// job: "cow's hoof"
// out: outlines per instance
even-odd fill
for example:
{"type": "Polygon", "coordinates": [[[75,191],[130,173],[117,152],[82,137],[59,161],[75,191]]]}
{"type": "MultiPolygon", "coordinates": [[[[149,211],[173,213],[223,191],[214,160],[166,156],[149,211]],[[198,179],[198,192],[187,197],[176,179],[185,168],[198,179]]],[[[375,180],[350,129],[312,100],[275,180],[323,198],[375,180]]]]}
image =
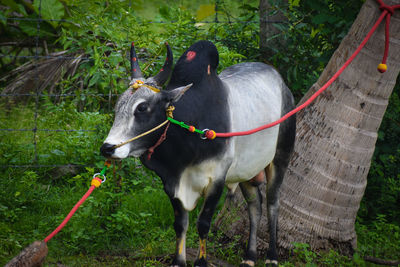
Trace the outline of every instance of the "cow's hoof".
{"type": "Polygon", "coordinates": [[[265,262],[266,267],[277,267],[278,265],[278,261],[276,260],[271,260],[267,259],[265,262]]]}
{"type": "Polygon", "coordinates": [[[197,259],[194,264],[194,267],[207,267],[208,265],[207,266],[207,261],[203,258],[199,258],[201,259],[197,259]]]}
{"type": "Polygon", "coordinates": [[[253,267],[255,266],[255,262],[251,260],[243,260],[241,264],[240,263],[239,267],[253,267]]]}
{"type": "Polygon", "coordinates": [[[171,265],[169,266],[172,267],[185,267],[187,266],[185,261],[174,259],[171,265]]]}

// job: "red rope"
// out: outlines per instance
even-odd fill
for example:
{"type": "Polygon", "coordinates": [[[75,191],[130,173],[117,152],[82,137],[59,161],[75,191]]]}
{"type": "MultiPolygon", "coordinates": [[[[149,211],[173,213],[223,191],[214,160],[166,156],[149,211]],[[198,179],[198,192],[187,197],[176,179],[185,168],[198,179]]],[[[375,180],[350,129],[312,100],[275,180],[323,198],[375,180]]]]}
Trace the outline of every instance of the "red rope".
{"type": "Polygon", "coordinates": [[[63,221],[52,233],[47,236],[44,240],[46,243],[56,235],[68,222],[77,210],[85,201],[96,187],[97,186],[92,185],[89,189],[85,194],[72,209],[63,221]]]}
{"type": "MultiPolygon", "coordinates": [[[[326,83],[317,91],[305,102],[288,113],[278,120],[273,122],[251,130],[245,131],[225,133],[216,133],[216,137],[228,137],[249,135],[257,132],[277,125],[281,123],[296,113],[308,106],[317,97],[325,90],[335,81],[354,59],[359,53],[373,34],[384,18],[386,17],[385,39],[385,50],[383,59],[381,64],[385,64],[388,55],[389,41],[389,24],[391,15],[393,14],[395,9],[399,9],[400,5],[390,6],[384,4],[382,0],[377,0],[380,5],[380,9],[383,11],[379,18],[370,31],[361,43],[356,50],[338,71],[334,74],[332,78],[326,83]]],[[[384,71],[378,70],[382,72],[386,71],[386,64],[384,71]]]]}
{"type": "Polygon", "coordinates": [[[68,222],[77,210],[86,200],[90,195],[95,188],[99,187],[102,183],[106,181],[106,177],[105,174],[107,170],[111,165],[111,161],[107,160],[104,164],[104,166],[101,172],[95,174],[91,182],[91,185],[89,189],[79,201],[75,205],[62,222],[52,233],[47,236],[44,240],[46,243],[54,237],[68,222]],[[103,180],[99,177],[103,176],[103,180]]]}
{"type": "Polygon", "coordinates": [[[158,141],[157,141],[155,145],[154,145],[150,148],[148,150],[147,160],[150,160],[152,155],[154,152],[155,148],[157,148],[160,144],[161,146],[161,143],[165,141],[168,128],[169,128],[170,122],[168,122],[166,127],[163,133],[160,137],[158,141]]]}
{"type": "Polygon", "coordinates": [[[390,26],[390,21],[391,17],[394,13],[395,9],[399,9],[400,5],[396,5],[392,6],[387,5],[381,0],[377,0],[380,6],[380,10],[384,12],[386,12],[386,16],[385,35],[385,48],[383,57],[382,62],[378,69],[381,72],[385,72],[387,68],[386,63],[388,55],[389,46],[389,42],[390,30],[389,32],[390,26]]]}

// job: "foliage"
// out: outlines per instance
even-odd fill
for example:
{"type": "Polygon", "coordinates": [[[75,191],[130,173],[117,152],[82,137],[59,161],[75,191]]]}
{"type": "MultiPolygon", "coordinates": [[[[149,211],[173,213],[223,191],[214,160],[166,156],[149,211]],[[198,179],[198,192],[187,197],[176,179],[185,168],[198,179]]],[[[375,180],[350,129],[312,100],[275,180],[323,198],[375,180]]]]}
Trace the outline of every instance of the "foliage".
{"type": "Polygon", "coordinates": [[[33,161],[37,156],[36,163],[45,165],[64,164],[68,163],[78,165],[84,163],[96,161],[101,159],[98,154],[98,148],[101,143],[99,136],[104,136],[110,127],[112,117],[107,114],[100,114],[97,112],[78,112],[75,105],[66,102],[56,105],[48,101],[44,101],[41,109],[34,111],[32,105],[24,106],[10,106],[6,107],[5,104],[0,104],[0,129],[31,129],[35,128],[39,129],[36,133],[36,147],[37,155],[35,153],[35,146],[32,142],[32,132],[23,130],[10,135],[8,131],[0,131],[0,151],[2,155],[0,165],[23,165],[33,161]],[[37,115],[36,125],[33,119],[37,115]]]}
{"type": "Polygon", "coordinates": [[[300,98],[311,86],[315,82],[329,60],[334,51],[338,46],[350,27],[356,16],[363,2],[362,0],[352,1],[334,1],[328,0],[324,1],[320,0],[304,1],[289,1],[287,6],[283,0],[278,0],[274,1],[270,1],[273,7],[271,13],[281,12],[286,16],[288,23],[273,24],[283,32],[280,36],[273,36],[270,38],[279,38],[284,45],[277,47],[270,47],[276,54],[270,59],[285,77],[292,90],[294,91],[296,98],[300,98]]]}
{"type": "Polygon", "coordinates": [[[311,250],[309,245],[304,243],[293,243],[294,246],[292,250],[292,257],[286,262],[281,265],[288,267],[297,266],[304,266],[308,267],[325,266],[366,266],[365,262],[361,259],[358,253],[355,253],[352,258],[341,255],[336,251],[332,250],[325,252],[316,252],[311,250]]]}
{"type": "Polygon", "coordinates": [[[356,228],[358,240],[358,250],[361,255],[367,255],[389,260],[391,259],[394,260],[400,259],[400,226],[394,223],[388,222],[385,215],[378,215],[374,221],[370,225],[362,224],[359,220],[356,224],[356,228]]]}
{"type": "MultiPolygon", "coordinates": [[[[245,58],[255,58],[258,45],[257,39],[258,31],[258,25],[247,21],[257,20],[257,9],[252,0],[248,3],[239,5],[237,10],[243,10],[242,12],[232,11],[221,1],[218,13],[220,20],[225,21],[238,20],[244,23],[214,23],[208,19],[216,14],[216,10],[209,8],[214,5],[189,4],[187,9],[178,4],[172,6],[161,1],[151,0],[156,4],[114,0],[105,2],[71,1],[62,4],[57,0],[35,1],[32,6],[24,2],[24,6],[9,0],[4,2],[8,5],[5,9],[4,17],[7,21],[3,30],[10,32],[10,37],[4,36],[5,40],[10,41],[16,34],[13,29],[20,33],[18,36],[34,36],[42,32],[48,35],[39,36],[40,42],[33,40],[29,41],[37,47],[31,53],[42,56],[46,51],[42,44],[42,40],[60,49],[68,50],[73,57],[84,52],[87,58],[73,77],[60,83],[60,93],[79,93],[84,99],[85,104],[92,109],[102,105],[101,99],[97,99],[97,103],[88,103],[84,93],[102,94],[117,94],[124,90],[128,81],[129,66],[128,53],[130,42],[134,41],[139,49],[139,57],[145,76],[154,75],[161,67],[164,60],[163,43],[168,40],[173,50],[176,59],[185,49],[196,40],[205,39],[215,40],[218,47],[222,52],[221,57],[221,69],[238,62],[245,58]],[[11,24],[15,14],[23,18],[11,24]],[[198,7],[196,18],[193,14],[193,7],[198,7]],[[44,20],[39,23],[36,19],[40,17],[44,20]],[[46,31],[46,26],[51,27],[51,31],[46,31]],[[25,21],[30,26],[24,27],[25,21]]],[[[26,55],[26,49],[16,50],[12,47],[3,47],[3,54],[18,55],[26,55]]],[[[19,64],[16,60],[21,58],[0,57],[5,66],[19,64]]]]}
{"type": "Polygon", "coordinates": [[[400,227],[400,175],[399,171],[400,161],[400,145],[397,138],[400,134],[400,123],[398,115],[400,111],[400,76],[390,99],[388,107],[378,133],[378,138],[368,178],[368,185],[360,208],[359,217],[365,223],[372,223],[377,217],[385,215],[385,218],[390,222],[394,222],[400,227]]]}
{"type": "Polygon", "coordinates": [[[25,1],[3,0],[0,3],[0,40],[2,43],[0,47],[0,53],[5,56],[0,57],[1,68],[0,72],[0,76],[18,65],[23,63],[28,59],[24,57],[42,53],[45,49],[40,48],[42,43],[51,44],[56,40],[60,29],[68,24],[66,19],[68,15],[62,2],[57,0],[43,0],[25,1]]]}

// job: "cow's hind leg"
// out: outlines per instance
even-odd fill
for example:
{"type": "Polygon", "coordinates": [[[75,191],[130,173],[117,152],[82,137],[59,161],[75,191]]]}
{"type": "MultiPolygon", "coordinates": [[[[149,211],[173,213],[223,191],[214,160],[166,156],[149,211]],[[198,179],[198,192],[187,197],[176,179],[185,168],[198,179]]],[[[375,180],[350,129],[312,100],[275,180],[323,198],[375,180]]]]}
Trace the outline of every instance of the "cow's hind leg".
{"type": "MultiPolygon", "coordinates": [[[[294,148],[296,120],[294,116],[292,116],[281,124],[280,127],[278,139],[277,150],[273,161],[265,170],[267,181],[267,204],[269,235],[270,240],[269,243],[269,248],[267,252],[266,266],[278,266],[278,261],[277,252],[276,248],[277,244],[277,225],[278,221],[279,199],[280,186],[282,185],[284,175],[289,163],[290,157],[294,148]]],[[[285,111],[286,112],[292,107],[288,104],[285,111]]]]}
{"type": "Polygon", "coordinates": [[[269,243],[269,247],[267,253],[266,266],[278,266],[278,260],[276,248],[277,230],[277,225],[279,205],[279,189],[281,181],[275,166],[272,162],[266,169],[267,183],[267,213],[268,221],[269,243]]]}
{"type": "Polygon", "coordinates": [[[252,180],[241,183],[240,187],[244,197],[248,205],[248,210],[250,225],[250,231],[248,243],[246,252],[245,257],[240,266],[241,267],[251,267],[255,266],[256,261],[257,257],[257,230],[259,225],[262,209],[261,211],[262,198],[259,187],[264,178],[264,170],[252,180]]]}
{"type": "Polygon", "coordinates": [[[223,191],[224,186],[224,182],[225,181],[221,180],[214,183],[210,189],[206,194],[203,206],[201,211],[197,222],[197,226],[199,237],[199,249],[197,259],[194,264],[195,267],[207,267],[206,246],[207,238],[209,231],[211,223],[212,218],[219,200],[223,191]]]}
{"type": "Polygon", "coordinates": [[[188,227],[189,220],[188,217],[188,213],[182,206],[181,202],[177,198],[172,198],[171,201],[174,210],[175,220],[174,225],[174,229],[176,233],[176,245],[175,256],[172,263],[171,267],[186,267],[186,249],[185,245],[186,239],[186,234],[188,227]]]}

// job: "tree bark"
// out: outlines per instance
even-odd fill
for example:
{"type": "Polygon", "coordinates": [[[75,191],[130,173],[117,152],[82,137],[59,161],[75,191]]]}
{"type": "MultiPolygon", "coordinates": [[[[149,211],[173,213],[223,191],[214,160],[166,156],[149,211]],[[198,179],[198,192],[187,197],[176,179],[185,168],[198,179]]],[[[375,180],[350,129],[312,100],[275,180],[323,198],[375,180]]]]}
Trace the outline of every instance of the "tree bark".
{"type": "MultiPolygon", "coordinates": [[[[367,177],[377,138],[377,133],[400,70],[400,11],[396,10],[390,25],[390,46],[387,64],[388,70],[382,74],[377,71],[377,65],[381,63],[384,47],[384,21],[379,27],[362,51],[338,79],[308,107],[297,114],[297,130],[295,150],[281,188],[280,201],[281,205],[278,226],[278,244],[280,248],[290,249],[294,242],[308,243],[313,250],[337,248],[342,254],[351,254],[356,247],[357,241],[355,230],[356,215],[367,184],[367,177]]],[[[356,49],[381,14],[378,3],[373,0],[366,0],[349,32],[335,52],[319,79],[311,88],[301,101],[305,101],[333,75],[356,49]]],[[[237,190],[233,200],[239,208],[235,214],[218,218],[217,226],[224,225],[224,231],[230,238],[247,232],[248,221],[241,195],[237,190]]],[[[265,251],[267,244],[267,217],[265,206],[259,233],[259,249],[265,251]]],[[[389,5],[400,4],[399,0],[384,0],[389,5]]],[[[220,214],[229,212],[225,207],[220,214]]],[[[248,236],[242,236],[245,241],[248,236]]]]}

